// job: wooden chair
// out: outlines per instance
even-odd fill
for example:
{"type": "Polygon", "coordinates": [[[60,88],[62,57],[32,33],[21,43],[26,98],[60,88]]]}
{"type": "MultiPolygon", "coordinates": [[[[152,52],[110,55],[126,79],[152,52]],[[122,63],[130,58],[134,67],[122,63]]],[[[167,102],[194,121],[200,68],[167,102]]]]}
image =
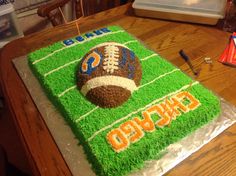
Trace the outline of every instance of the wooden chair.
{"type": "Polygon", "coordinates": [[[133,0],[54,0],[45,5],[40,6],[38,9],[38,14],[39,16],[48,18],[51,22],[53,26],[59,25],[64,23],[67,21],[64,16],[62,10],[62,9],[66,4],[70,2],[72,7],[74,19],[77,19],[83,16],[88,16],[104,10],[106,10],[117,6],[122,5],[128,2],[130,2],[133,0]]]}

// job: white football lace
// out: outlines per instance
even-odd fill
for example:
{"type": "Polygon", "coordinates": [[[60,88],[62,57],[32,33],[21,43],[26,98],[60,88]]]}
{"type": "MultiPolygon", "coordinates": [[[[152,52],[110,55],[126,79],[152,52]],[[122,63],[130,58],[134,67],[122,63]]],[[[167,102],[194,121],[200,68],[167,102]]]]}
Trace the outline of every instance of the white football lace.
{"type": "Polygon", "coordinates": [[[116,70],[118,69],[119,61],[118,63],[119,59],[118,60],[119,56],[119,48],[117,46],[113,45],[109,45],[105,47],[105,57],[103,65],[103,69],[109,73],[113,73],[115,69],[116,70]]]}

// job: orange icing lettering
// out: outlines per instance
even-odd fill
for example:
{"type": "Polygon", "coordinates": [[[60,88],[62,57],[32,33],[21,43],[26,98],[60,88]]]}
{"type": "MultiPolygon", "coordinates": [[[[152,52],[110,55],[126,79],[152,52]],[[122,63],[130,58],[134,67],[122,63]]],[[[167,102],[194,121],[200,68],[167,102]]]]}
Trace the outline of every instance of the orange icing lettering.
{"type": "Polygon", "coordinates": [[[151,106],[141,113],[143,118],[135,117],[131,120],[129,120],[121,124],[120,127],[110,131],[107,135],[107,140],[111,145],[115,152],[119,152],[127,149],[131,143],[134,143],[140,140],[145,135],[144,131],[147,132],[153,132],[158,129],[154,127],[156,123],[157,126],[162,127],[170,124],[172,120],[174,120],[183,113],[187,113],[188,111],[196,109],[201,103],[192,95],[186,91],[185,92],[181,92],[157,104],[151,106]],[[151,117],[152,114],[157,114],[160,119],[154,124],[153,120],[151,117]],[[183,100],[188,99],[189,101],[187,105],[183,104],[183,100]]]}
{"type": "Polygon", "coordinates": [[[181,112],[178,110],[182,110],[183,112],[187,112],[188,110],[183,104],[176,99],[177,98],[172,97],[172,99],[171,97],[169,101],[168,98],[165,102],[166,106],[169,107],[170,111],[171,109],[171,117],[174,119],[176,119],[176,115],[177,116],[181,115],[181,112]]]}
{"type": "Polygon", "coordinates": [[[136,123],[130,120],[131,121],[128,121],[124,123],[120,126],[120,129],[127,135],[130,140],[130,142],[134,142],[138,141],[142,136],[143,138],[144,133],[143,132],[136,123]]]}
{"type": "Polygon", "coordinates": [[[177,95],[178,98],[182,99],[186,98],[191,102],[186,106],[190,109],[188,110],[193,110],[197,108],[200,104],[200,103],[194,96],[189,93],[190,92],[184,91],[186,92],[182,92],[177,95]]]}
{"type": "Polygon", "coordinates": [[[170,118],[169,114],[170,112],[165,104],[162,104],[160,108],[160,103],[159,105],[155,105],[150,107],[150,108],[147,109],[147,112],[151,114],[156,113],[160,116],[158,117],[160,117],[162,118],[155,123],[160,127],[162,127],[169,124],[170,118]],[[167,115],[166,113],[167,111],[167,115]]]}
{"type": "Polygon", "coordinates": [[[152,120],[150,115],[145,111],[142,113],[143,119],[144,120],[142,120],[137,117],[136,116],[133,120],[145,130],[145,131],[152,132],[155,130],[155,126],[152,120]]]}
{"type": "Polygon", "coordinates": [[[129,142],[125,135],[122,132],[118,127],[117,129],[115,129],[111,131],[107,134],[107,139],[110,144],[111,144],[113,149],[117,152],[123,151],[125,149],[129,146],[129,142]]]}

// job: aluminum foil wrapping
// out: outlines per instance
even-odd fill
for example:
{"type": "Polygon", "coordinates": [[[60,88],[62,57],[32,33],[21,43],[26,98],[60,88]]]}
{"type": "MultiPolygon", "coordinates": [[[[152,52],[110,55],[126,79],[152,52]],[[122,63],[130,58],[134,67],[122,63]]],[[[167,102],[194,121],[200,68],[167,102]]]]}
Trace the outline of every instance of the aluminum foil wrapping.
{"type": "Polygon", "coordinates": [[[151,176],[162,175],[174,167],[190,155],[198,150],[226,129],[232,125],[236,122],[236,108],[228,103],[223,99],[221,97],[221,107],[222,111],[221,115],[214,120],[210,123],[200,128],[193,133],[184,138],[178,142],[170,145],[167,147],[166,154],[160,159],[146,162],[145,168],[136,173],[132,174],[132,176],[151,176]]]}
{"type": "MultiPolygon", "coordinates": [[[[73,175],[91,176],[95,175],[91,168],[90,164],[88,162],[81,146],[78,145],[78,141],[75,137],[70,128],[66,123],[63,118],[60,114],[47,98],[42,89],[39,83],[31,71],[28,65],[26,56],[22,56],[24,57],[17,58],[13,61],[18,72],[29,92],[43,118],[49,129],[56,143],[73,175]]],[[[220,98],[222,111],[221,115],[211,122],[176,143],[169,145],[165,151],[165,155],[159,160],[146,161],[144,168],[134,173],[130,174],[132,176],[152,176],[163,175],[193,153],[209,142],[218,135],[236,122],[236,108],[232,105],[226,102],[224,99],[220,98]]]]}

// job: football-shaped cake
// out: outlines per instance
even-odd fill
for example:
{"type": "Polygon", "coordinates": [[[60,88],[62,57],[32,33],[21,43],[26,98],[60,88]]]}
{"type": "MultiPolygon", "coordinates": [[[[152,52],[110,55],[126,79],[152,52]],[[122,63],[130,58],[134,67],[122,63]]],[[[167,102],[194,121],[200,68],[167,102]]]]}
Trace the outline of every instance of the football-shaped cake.
{"type": "Polygon", "coordinates": [[[79,89],[84,96],[90,101],[100,107],[107,108],[113,108],[119,106],[129,99],[133,91],[137,90],[141,80],[142,74],[141,66],[139,60],[131,50],[126,46],[118,43],[112,42],[107,42],[98,45],[94,47],[84,56],[79,64],[79,69],[77,75],[77,84],[79,89]]]}

